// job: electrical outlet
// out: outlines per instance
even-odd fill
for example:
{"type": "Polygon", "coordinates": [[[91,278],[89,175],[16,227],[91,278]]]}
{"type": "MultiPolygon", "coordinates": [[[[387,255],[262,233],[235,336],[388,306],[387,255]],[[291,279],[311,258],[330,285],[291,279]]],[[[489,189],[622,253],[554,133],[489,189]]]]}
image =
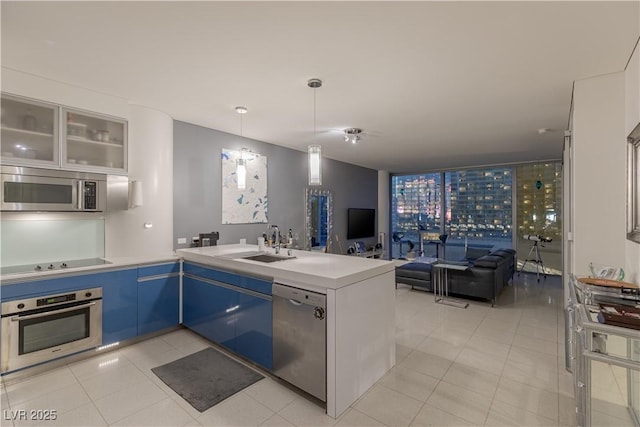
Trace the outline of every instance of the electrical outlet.
{"type": "Polygon", "coordinates": [[[185,244],[187,243],[187,239],[185,238],[178,238],[177,240],[177,244],[185,244]]]}

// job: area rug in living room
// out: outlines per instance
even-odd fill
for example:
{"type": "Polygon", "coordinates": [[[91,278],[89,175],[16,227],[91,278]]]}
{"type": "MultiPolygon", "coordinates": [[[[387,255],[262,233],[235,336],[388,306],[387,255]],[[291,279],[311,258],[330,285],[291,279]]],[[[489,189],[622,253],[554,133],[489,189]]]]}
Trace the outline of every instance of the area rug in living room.
{"type": "Polygon", "coordinates": [[[169,363],[152,369],[159,378],[198,411],[203,412],[225,399],[265,377],[213,348],[210,347],[169,363]]]}

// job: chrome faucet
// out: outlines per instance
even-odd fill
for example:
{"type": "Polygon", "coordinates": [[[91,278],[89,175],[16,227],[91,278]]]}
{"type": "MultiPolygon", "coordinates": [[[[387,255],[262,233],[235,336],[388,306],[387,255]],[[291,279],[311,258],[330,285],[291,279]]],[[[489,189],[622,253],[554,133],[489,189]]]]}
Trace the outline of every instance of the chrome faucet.
{"type": "Polygon", "coordinates": [[[272,225],[274,240],[273,244],[274,248],[276,254],[279,254],[280,248],[280,234],[279,229],[277,225],[272,225]]]}

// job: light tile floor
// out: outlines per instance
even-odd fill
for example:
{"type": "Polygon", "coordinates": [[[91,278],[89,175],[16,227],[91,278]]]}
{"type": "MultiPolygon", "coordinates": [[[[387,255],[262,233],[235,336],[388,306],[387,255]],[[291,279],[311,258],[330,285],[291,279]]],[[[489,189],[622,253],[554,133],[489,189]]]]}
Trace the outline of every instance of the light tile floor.
{"type": "Polygon", "coordinates": [[[437,426],[576,425],[571,377],[564,369],[562,287],[559,278],[552,277],[538,283],[534,276],[524,275],[503,291],[496,308],[487,303],[472,301],[466,310],[434,303],[433,294],[413,290],[402,284],[398,285],[396,299],[397,365],[372,387],[337,420],[326,416],[323,409],[271,378],[265,378],[203,413],[199,413],[157,378],[149,369],[210,346],[208,341],[186,330],[177,331],[12,383],[2,384],[1,395],[3,413],[2,426],[42,425],[51,426],[258,426],[382,426],[437,426]],[[57,420],[44,422],[5,419],[19,410],[56,409],[57,420]]]}

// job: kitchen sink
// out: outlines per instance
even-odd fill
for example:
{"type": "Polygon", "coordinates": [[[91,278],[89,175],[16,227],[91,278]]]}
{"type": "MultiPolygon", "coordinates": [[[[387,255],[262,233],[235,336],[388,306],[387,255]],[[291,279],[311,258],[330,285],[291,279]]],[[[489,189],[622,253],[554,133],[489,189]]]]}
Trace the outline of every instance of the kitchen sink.
{"type": "Polygon", "coordinates": [[[286,256],[266,254],[264,253],[262,254],[258,254],[250,256],[243,257],[242,259],[244,259],[268,263],[279,261],[282,261],[295,258],[294,256],[286,256]]]}
{"type": "Polygon", "coordinates": [[[296,258],[295,256],[290,256],[270,253],[263,251],[248,251],[246,252],[239,252],[220,255],[220,257],[234,259],[243,259],[267,263],[286,260],[296,258]]]}

